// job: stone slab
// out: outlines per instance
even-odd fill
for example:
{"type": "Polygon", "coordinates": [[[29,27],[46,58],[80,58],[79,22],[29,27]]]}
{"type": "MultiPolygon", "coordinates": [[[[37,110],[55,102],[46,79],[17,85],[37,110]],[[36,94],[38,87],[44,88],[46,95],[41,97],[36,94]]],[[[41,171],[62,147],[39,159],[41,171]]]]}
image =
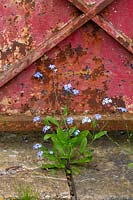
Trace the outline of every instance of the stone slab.
{"type": "Polygon", "coordinates": [[[70,200],[70,194],[66,178],[64,171],[52,172],[47,171],[40,169],[40,166],[43,161],[36,158],[36,152],[31,148],[34,144],[42,141],[42,136],[38,133],[10,133],[0,133],[0,197],[6,199],[13,198],[17,198],[19,195],[19,193],[25,191],[27,187],[32,191],[39,196],[39,199],[49,199],[53,200],[58,199],[70,200]]]}
{"type": "Polygon", "coordinates": [[[112,135],[114,143],[110,141],[105,137],[101,139],[93,145],[94,151],[94,159],[91,164],[86,165],[86,167],[80,169],[80,174],[75,176],[74,177],[78,198],[80,200],[133,200],[133,169],[129,168],[128,165],[131,162],[133,162],[133,146],[131,146],[127,145],[127,134],[123,135],[116,133],[115,132],[116,136],[112,135]],[[120,146],[116,146],[115,141],[116,143],[117,141],[120,146]]]}

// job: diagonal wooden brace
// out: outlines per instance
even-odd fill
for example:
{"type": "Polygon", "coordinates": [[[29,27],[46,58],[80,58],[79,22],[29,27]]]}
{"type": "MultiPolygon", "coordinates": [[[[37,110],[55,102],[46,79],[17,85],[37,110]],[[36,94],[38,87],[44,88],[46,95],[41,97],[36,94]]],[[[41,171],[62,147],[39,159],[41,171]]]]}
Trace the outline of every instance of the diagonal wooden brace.
{"type": "MultiPolygon", "coordinates": [[[[117,41],[125,48],[130,52],[133,54],[133,40],[131,39],[120,31],[116,29],[116,27],[111,23],[104,18],[100,15],[99,14],[97,15],[96,16],[92,18],[92,22],[93,21],[98,25],[104,30],[117,41]]],[[[87,14],[89,11],[91,7],[91,2],[90,4],[88,3],[84,0],[67,0],[70,2],[79,9],[83,12],[87,14]]]]}
{"type": "Polygon", "coordinates": [[[93,18],[94,16],[100,12],[107,6],[114,1],[112,0],[100,0],[90,8],[86,14],[83,14],[69,21],[59,30],[55,33],[47,40],[42,41],[42,43],[38,45],[35,49],[29,52],[28,55],[27,55],[17,62],[10,66],[8,70],[5,71],[0,74],[0,87],[1,87],[16,76],[34,62],[38,59],[45,53],[54,47],[59,43],[70,35],[76,30],[79,28],[89,20],[93,18]]]}

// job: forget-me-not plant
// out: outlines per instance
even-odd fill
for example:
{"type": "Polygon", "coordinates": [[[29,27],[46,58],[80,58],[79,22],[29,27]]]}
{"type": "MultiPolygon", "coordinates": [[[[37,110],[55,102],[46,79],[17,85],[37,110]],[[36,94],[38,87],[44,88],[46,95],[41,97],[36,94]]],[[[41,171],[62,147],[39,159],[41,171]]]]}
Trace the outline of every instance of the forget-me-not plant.
{"type": "Polygon", "coordinates": [[[35,78],[39,79],[43,78],[43,74],[39,72],[36,72],[34,75],[35,78]]]}
{"type": "Polygon", "coordinates": [[[118,107],[116,108],[122,112],[127,112],[127,109],[123,107],[118,107]]]}
{"type": "Polygon", "coordinates": [[[101,114],[95,114],[95,119],[98,120],[102,118],[101,114]]]}
{"type": "Polygon", "coordinates": [[[51,64],[47,67],[50,69],[54,72],[57,72],[57,69],[55,65],[51,64]]]}
{"type": "Polygon", "coordinates": [[[39,122],[41,118],[39,117],[41,116],[36,116],[33,118],[33,122],[39,122]]]}
{"type": "Polygon", "coordinates": [[[51,127],[47,125],[43,127],[42,132],[45,133],[51,128],[51,127]]]}
{"type": "Polygon", "coordinates": [[[67,92],[71,92],[72,86],[70,83],[64,85],[64,90],[67,92]]]}
{"type": "Polygon", "coordinates": [[[37,143],[33,146],[34,151],[35,150],[39,149],[43,146],[41,144],[37,143]]]}
{"type": "Polygon", "coordinates": [[[80,134],[80,130],[76,130],[74,133],[75,137],[76,136],[80,134]]]}
{"type": "Polygon", "coordinates": [[[112,103],[112,99],[107,97],[103,99],[102,104],[102,105],[106,105],[107,104],[112,103]]]}
{"type": "MultiPolygon", "coordinates": [[[[76,164],[80,164],[89,163],[92,159],[92,151],[88,149],[88,142],[87,137],[90,137],[93,141],[99,138],[107,133],[106,131],[97,133],[96,135],[90,134],[92,133],[88,130],[79,130],[76,126],[74,122],[74,118],[71,116],[68,117],[68,106],[70,105],[68,105],[64,107],[64,111],[61,110],[61,113],[60,120],[52,116],[46,116],[44,120],[44,126],[42,130],[43,133],[45,133],[43,137],[44,141],[52,140],[52,146],[50,150],[44,145],[42,145],[38,143],[33,146],[34,151],[39,149],[37,156],[39,158],[43,156],[47,158],[49,162],[50,163],[45,163],[41,166],[45,169],[56,168],[61,168],[65,169],[66,173],[71,173],[71,166],[76,164]]],[[[69,93],[71,98],[70,99],[79,94],[81,92],[80,91],[72,86],[70,82],[69,82],[63,86],[63,95],[65,94],[64,91],[68,93],[67,97],[69,98],[69,93]]],[[[93,119],[86,116],[82,119],[81,124],[90,123],[94,121],[94,119],[93,119]]],[[[48,67],[53,73],[57,71],[57,67],[53,64],[50,64],[48,67]]],[[[104,105],[108,103],[112,103],[112,100],[108,98],[104,98],[102,104],[104,105]]],[[[43,77],[43,75],[39,72],[38,72],[33,76],[38,79],[39,79],[43,77]]],[[[33,120],[33,122],[38,122],[41,120],[40,116],[35,116],[33,120]]],[[[101,119],[101,115],[100,114],[96,114],[95,116],[95,121],[101,119]]],[[[58,94],[56,97],[56,93],[55,93],[55,97],[58,102],[58,94]]],[[[55,92],[57,92],[58,90],[57,91],[55,87],[55,92]]],[[[52,84],[55,86],[56,88],[56,84],[52,84]]],[[[55,78],[55,76],[52,77],[55,78]]]]}
{"type": "Polygon", "coordinates": [[[72,92],[74,95],[78,95],[79,94],[79,90],[75,89],[73,89],[72,92]]]}
{"type": "Polygon", "coordinates": [[[74,120],[73,117],[68,117],[67,120],[66,120],[68,125],[72,125],[74,120]]]}
{"type": "Polygon", "coordinates": [[[92,119],[91,121],[91,118],[85,116],[82,120],[82,124],[89,123],[91,123],[92,119]]]}
{"type": "Polygon", "coordinates": [[[39,151],[38,153],[37,151],[37,157],[39,158],[43,156],[44,152],[43,151],[39,151]]]}

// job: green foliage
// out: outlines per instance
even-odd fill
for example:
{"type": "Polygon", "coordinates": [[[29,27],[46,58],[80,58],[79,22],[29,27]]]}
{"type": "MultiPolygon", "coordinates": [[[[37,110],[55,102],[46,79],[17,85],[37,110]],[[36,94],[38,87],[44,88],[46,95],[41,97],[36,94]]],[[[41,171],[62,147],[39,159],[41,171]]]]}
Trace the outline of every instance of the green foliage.
{"type": "Polygon", "coordinates": [[[19,200],[38,200],[39,199],[37,195],[38,194],[34,194],[29,188],[27,189],[23,190],[25,191],[20,191],[20,193],[18,199],[19,200]]]}
{"type": "Polygon", "coordinates": [[[66,123],[66,119],[68,112],[67,107],[65,107],[64,110],[63,114],[64,114],[63,118],[61,122],[57,121],[55,118],[51,116],[47,116],[44,121],[46,126],[47,125],[53,127],[55,127],[54,128],[51,133],[46,133],[44,136],[44,141],[52,140],[52,145],[51,154],[50,152],[46,147],[42,146],[41,149],[44,153],[44,157],[48,159],[49,162],[47,164],[43,164],[41,168],[48,169],[58,168],[62,169],[62,168],[66,169],[68,162],[70,166],[75,165],[80,165],[85,163],[89,163],[92,159],[92,152],[93,151],[89,150],[88,143],[88,139],[93,142],[98,139],[107,134],[107,131],[101,131],[96,134],[92,134],[90,131],[86,130],[80,131],[78,130],[76,126],[68,125],[66,123]],[[75,134],[77,130],[80,133],[76,134],[75,134]]]}
{"type": "Polygon", "coordinates": [[[44,140],[46,141],[49,139],[51,139],[53,145],[52,150],[53,154],[51,155],[48,150],[47,150],[44,148],[41,149],[44,151],[45,158],[46,156],[50,161],[54,161],[52,163],[48,164],[43,164],[42,167],[46,169],[51,168],[65,168],[67,164],[68,160],[70,164],[79,164],[87,162],[90,162],[92,158],[92,156],[88,149],[87,148],[87,138],[89,131],[81,131],[79,135],[75,136],[74,137],[74,132],[77,130],[76,127],[69,128],[65,129],[57,127],[56,131],[51,133],[52,134],[47,134],[44,136],[44,140]],[[77,157],[78,159],[74,158],[77,157]],[[88,153],[85,152],[88,151],[88,153]]]}
{"type": "Polygon", "coordinates": [[[129,163],[128,166],[129,168],[133,168],[133,163],[129,163]]]}

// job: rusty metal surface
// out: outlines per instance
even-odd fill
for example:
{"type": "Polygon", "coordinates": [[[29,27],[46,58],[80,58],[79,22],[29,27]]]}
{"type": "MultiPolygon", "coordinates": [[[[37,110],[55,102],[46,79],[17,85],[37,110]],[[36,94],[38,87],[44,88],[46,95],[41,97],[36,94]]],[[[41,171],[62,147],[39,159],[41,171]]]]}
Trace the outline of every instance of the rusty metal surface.
{"type": "MultiPolygon", "coordinates": [[[[38,123],[34,124],[33,121],[33,117],[31,116],[27,116],[22,114],[20,115],[16,114],[18,115],[9,116],[5,115],[0,116],[0,127],[1,127],[0,131],[3,132],[9,131],[14,132],[14,131],[17,132],[26,131],[24,132],[33,131],[42,131],[43,121],[43,117],[45,116],[41,116],[42,120],[38,123]]],[[[109,115],[104,115],[101,121],[100,119],[97,123],[97,130],[111,130],[109,131],[116,130],[123,130],[132,131],[133,129],[133,122],[132,124],[133,117],[131,114],[127,113],[122,113],[124,114],[120,114],[114,115],[115,114],[109,115]]],[[[92,125],[90,123],[82,124],[81,121],[84,116],[73,115],[75,126],[76,124],[79,129],[89,129],[89,130],[93,129],[92,125]]],[[[57,114],[57,119],[60,120],[60,116],[58,115],[57,114]]]]}
{"type": "Polygon", "coordinates": [[[123,33],[133,40],[133,19],[133,11],[132,13],[133,7],[133,1],[131,0],[115,0],[113,4],[108,7],[108,10],[105,10],[105,12],[102,12],[102,15],[106,20],[111,21],[114,26],[123,33]]]}
{"type": "Polygon", "coordinates": [[[38,1],[30,0],[32,1],[26,0],[1,0],[0,5],[0,53],[1,58],[0,73],[8,69],[13,64],[26,55],[30,51],[34,49],[42,42],[43,38],[47,39],[54,33],[58,30],[67,22],[78,16],[78,11],[69,3],[65,0],[61,1],[55,0],[48,0],[44,1],[42,0],[38,1]],[[60,16],[60,10],[63,10],[63,17],[60,16]]]}
{"type": "MultiPolygon", "coordinates": [[[[131,34],[131,38],[127,35],[118,29],[118,24],[119,24],[121,28],[122,26],[120,21],[118,21],[119,17],[118,18],[116,21],[117,21],[117,26],[115,22],[116,15],[113,19],[113,17],[112,13],[117,13],[116,8],[118,3],[118,5],[119,9],[117,7],[118,11],[120,8],[121,11],[121,3],[119,6],[118,2],[116,5],[116,1],[110,5],[110,9],[107,9],[111,12],[107,12],[106,11],[102,12],[91,19],[97,24],[111,36],[117,41],[125,48],[130,52],[133,53],[133,43],[132,36],[131,34]],[[112,17],[106,17],[106,15],[110,16],[112,17]],[[111,15],[109,14],[111,13],[111,15]]],[[[69,0],[69,2],[73,3],[76,7],[85,13],[86,13],[90,10],[91,6],[93,6],[96,2],[97,1],[91,2],[93,1],[87,1],[73,0],[69,0]]],[[[124,20],[126,24],[123,25],[126,25],[127,23],[127,21],[130,17],[132,20],[133,16],[129,15],[129,11],[131,10],[126,9],[127,14],[126,15],[126,19],[124,16],[124,20]]],[[[128,27],[131,27],[133,26],[132,21],[131,19],[130,22],[128,25],[128,27]]],[[[128,32],[131,33],[132,28],[129,28],[129,30],[128,32]]],[[[128,3],[131,4],[131,1],[128,3]]],[[[96,0],[98,1],[100,0],[96,0]]],[[[127,33],[127,31],[125,32],[127,33]]]]}
{"type": "MultiPolygon", "coordinates": [[[[7,59],[6,64],[5,64],[1,58],[1,68],[4,72],[1,71],[1,76],[2,77],[0,84],[5,86],[0,88],[0,111],[1,115],[0,120],[0,124],[1,130],[22,130],[24,126],[28,130],[38,130],[40,126],[34,127],[32,120],[33,116],[38,115],[55,114],[60,115],[60,108],[62,108],[69,102],[69,109],[71,114],[77,118],[77,123],[80,123],[78,119],[82,116],[88,115],[92,116],[97,113],[101,113],[105,118],[102,123],[108,121],[107,128],[117,129],[126,128],[126,123],[132,130],[133,96],[133,56],[125,46],[125,48],[121,46],[121,42],[114,40],[113,35],[109,34],[112,30],[108,30],[106,25],[104,29],[100,24],[100,28],[95,16],[93,15],[98,14],[96,4],[91,5],[87,10],[87,14],[82,14],[67,1],[62,0],[61,2],[51,1],[47,2],[47,20],[48,26],[41,28],[43,23],[43,17],[41,26],[35,28],[34,32],[36,33],[34,38],[31,43],[31,47],[27,42],[27,48],[32,48],[26,50],[26,54],[30,53],[30,63],[35,62],[29,66],[26,59],[27,57],[18,51],[18,54],[22,59],[20,63],[15,66],[14,76],[17,76],[5,85],[4,85],[10,78],[6,79],[6,75],[10,77],[12,69],[8,75],[8,70],[5,72],[4,66],[9,62],[7,58],[13,58],[16,54],[8,50],[9,54],[4,61],[7,59]],[[60,29],[54,35],[54,39],[59,38],[51,42],[47,40],[48,44],[48,49],[46,43],[41,43],[42,47],[35,53],[36,48],[41,40],[45,41],[48,36],[53,37],[53,34],[51,30],[55,29],[58,20],[58,23],[60,21],[60,29]],[[78,95],[66,94],[63,89],[64,84],[68,83],[71,83],[73,87],[80,91],[78,95]],[[53,22],[49,22],[54,18],[49,16],[54,7],[56,11],[55,5],[59,8],[67,8],[62,15],[58,13],[57,19],[53,22]],[[103,106],[102,102],[105,97],[110,97],[113,102],[103,106]],[[33,77],[36,71],[43,73],[43,78],[39,80],[33,77]],[[57,72],[53,73],[48,67],[50,64],[54,64],[57,68],[57,72]],[[127,108],[128,113],[123,115],[119,107],[127,108]],[[87,20],[94,17],[92,20],[96,22],[96,23],[87,20]],[[23,66],[19,72],[19,64],[23,66]],[[44,29],[48,30],[45,37],[44,29]],[[34,61],[42,55],[43,55],[39,60],[34,61]],[[51,29],[51,23],[53,23],[53,28],[51,29]],[[69,26],[64,28],[64,24],[69,26]],[[15,75],[22,71],[18,76],[15,75]],[[18,118],[18,124],[15,124],[18,118]],[[72,26],[77,22],[76,26],[72,26]],[[42,34],[39,32],[36,31],[42,31],[42,34]],[[76,31],[72,33],[75,29],[76,31]],[[55,96],[55,91],[57,95],[55,96]],[[57,99],[58,97],[59,105],[57,99]]],[[[113,5],[117,6],[117,2],[119,9],[120,0],[116,0],[100,14],[104,20],[113,20],[109,18],[113,5]]],[[[21,9],[25,9],[25,6],[29,6],[29,1],[19,1],[21,9]]],[[[45,1],[35,1],[34,7],[41,5],[45,1]]],[[[14,38],[19,41],[17,37],[23,38],[19,31],[17,29],[18,34],[17,36],[13,35],[14,38]]],[[[4,5],[10,0],[4,0],[2,6],[3,14],[5,10],[4,5]]],[[[39,9],[34,10],[32,7],[33,11],[29,15],[31,19],[32,14],[38,13],[39,9]]],[[[94,2],[101,2],[102,8],[101,9],[105,7],[104,1],[99,0],[94,2]]],[[[30,31],[32,30],[32,24],[29,19],[28,23],[31,24],[30,31]]],[[[8,46],[12,40],[8,40],[7,49],[9,49],[8,46]]],[[[16,57],[10,61],[13,65],[16,57]]],[[[1,36],[8,39],[7,34],[1,36]]],[[[89,4],[93,1],[83,1],[89,4]]],[[[130,38],[131,34],[125,33],[126,35],[130,38]]],[[[120,18],[124,17],[119,11],[120,18]]],[[[18,9],[19,16],[22,14],[18,9]]],[[[112,24],[117,28],[117,24],[112,24]]],[[[18,50],[15,46],[14,51],[18,50]]],[[[124,5],[128,7],[128,3],[124,5]]],[[[33,21],[37,21],[35,17],[33,21]]],[[[79,4],[82,1],[78,0],[79,4]]],[[[19,2],[14,0],[13,2],[19,2]]],[[[130,0],[128,0],[130,6],[130,0]]]]}
{"type": "MultiPolygon", "coordinates": [[[[17,61],[15,59],[15,64],[9,66],[9,63],[7,68],[1,71],[0,80],[0,87],[4,85],[6,83],[13,78],[22,71],[39,58],[46,52],[49,50],[61,41],[67,37],[73,32],[76,30],[94,16],[112,2],[114,0],[98,0],[97,3],[92,6],[87,13],[87,14],[80,15],[77,17],[73,18],[70,20],[60,28],[56,30],[57,31],[52,34],[51,33],[48,39],[47,37],[38,44],[36,48],[29,53],[25,54],[25,56],[24,58],[20,57],[17,61]]],[[[52,20],[50,14],[50,21],[52,20]]]]}

